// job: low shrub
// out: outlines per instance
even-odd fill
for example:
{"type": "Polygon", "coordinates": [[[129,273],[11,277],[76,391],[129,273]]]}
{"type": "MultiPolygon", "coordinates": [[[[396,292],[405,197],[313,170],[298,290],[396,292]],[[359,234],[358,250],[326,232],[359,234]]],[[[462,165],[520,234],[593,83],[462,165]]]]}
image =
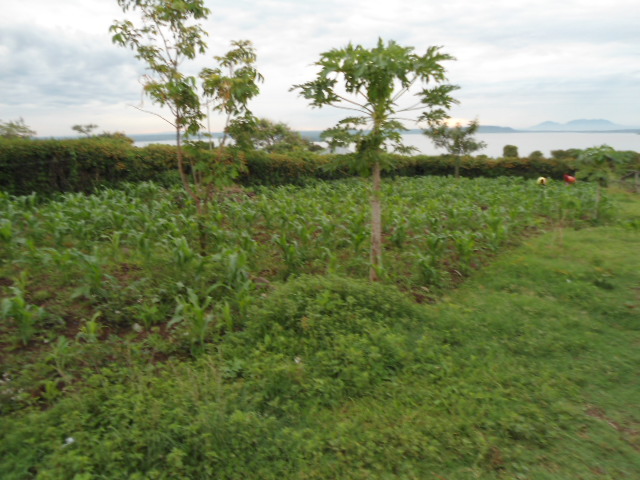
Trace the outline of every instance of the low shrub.
{"type": "Polygon", "coordinates": [[[413,357],[416,345],[420,343],[421,334],[407,335],[423,315],[413,303],[393,288],[334,276],[323,277],[303,276],[281,286],[254,311],[246,330],[224,347],[224,354],[227,360],[227,378],[242,378],[260,407],[268,411],[295,408],[311,400],[325,405],[365,394],[372,386],[394,377],[413,357]]]}

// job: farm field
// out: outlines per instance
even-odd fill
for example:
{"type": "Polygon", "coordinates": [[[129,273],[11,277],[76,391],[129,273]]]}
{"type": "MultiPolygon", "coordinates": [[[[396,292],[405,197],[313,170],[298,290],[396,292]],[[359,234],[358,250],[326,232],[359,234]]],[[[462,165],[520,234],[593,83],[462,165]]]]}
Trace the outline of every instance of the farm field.
{"type": "Polygon", "coordinates": [[[633,478],[640,475],[637,365],[640,268],[638,255],[640,200],[619,191],[595,203],[595,186],[583,182],[570,187],[554,182],[544,188],[522,178],[462,179],[427,177],[390,179],[384,183],[384,265],[381,284],[368,284],[368,183],[356,179],[298,187],[240,189],[221,192],[202,223],[182,191],[144,183],[90,195],[68,194],[46,201],[31,197],[0,196],[0,295],[1,301],[0,478],[522,478],[633,478]]]}

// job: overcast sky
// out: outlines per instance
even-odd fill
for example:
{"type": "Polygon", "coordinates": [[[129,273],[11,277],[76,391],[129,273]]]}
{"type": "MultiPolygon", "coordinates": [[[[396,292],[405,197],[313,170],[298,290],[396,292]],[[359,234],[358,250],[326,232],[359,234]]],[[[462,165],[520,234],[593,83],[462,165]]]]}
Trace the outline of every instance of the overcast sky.
{"type": "MultiPolygon", "coordinates": [[[[451,110],[452,117],[465,120],[478,118],[481,124],[525,128],[547,120],[565,122],[575,119],[603,118],[624,126],[640,126],[640,5],[637,0],[446,0],[348,0],[205,0],[213,15],[203,24],[208,33],[209,53],[193,66],[194,72],[228,50],[230,40],[249,39],[258,51],[258,68],[265,77],[260,96],[251,104],[254,113],[302,130],[320,130],[332,126],[345,112],[329,108],[313,109],[289,87],[312,79],[320,53],[352,43],[372,48],[379,37],[413,47],[421,54],[435,44],[458,60],[446,63],[449,81],[461,87],[454,95],[461,103],[451,110]]],[[[74,135],[71,125],[96,123],[101,131],[122,131],[133,134],[171,131],[171,127],[155,116],[138,111],[130,105],[150,107],[150,100],[142,98],[139,78],[145,69],[130,50],[112,44],[108,26],[124,16],[115,0],[23,0],[3,3],[0,19],[0,121],[21,118],[41,136],[74,135]]]]}

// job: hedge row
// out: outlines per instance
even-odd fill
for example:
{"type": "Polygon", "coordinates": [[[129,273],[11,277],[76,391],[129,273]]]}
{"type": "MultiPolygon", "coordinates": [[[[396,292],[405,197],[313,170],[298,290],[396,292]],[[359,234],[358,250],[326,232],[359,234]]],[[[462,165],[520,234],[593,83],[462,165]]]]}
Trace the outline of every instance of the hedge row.
{"type": "Polygon", "coordinates": [[[140,149],[131,146],[128,142],[104,138],[86,138],[88,139],[52,140],[0,139],[0,189],[13,194],[28,194],[34,191],[43,194],[71,191],[80,191],[89,192],[102,185],[113,185],[123,181],[156,180],[173,168],[175,148],[167,145],[155,145],[140,149]]]}
{"type": "MultiPolygon", "coordinates": [[[[139,148],[122,141],[106,138],[86,138],[88,139],[52,140],[0,139],[0,189],[15,195],[28,194],[34,191],[43,194],[70,191],[89,192],[102,185],[114,185],[120,182],[152,180],[163,183],[176,181],[175,146],[157,144],[139,148]]],[[[238,181],[246,185],[265,184],[301,184],[312,179],[328,180],[342,178],[357,174],[347,166],[356,163],[354,154],[321,154],[306,152],[293,155],[269,154],[259,151],[243,153],[247,170],[238,181]]],[[[572,170],[573,158],[552,159],[504,158],[494,159],[482,156],[468,158],[462,162],[460,172],[462,176],[473,177],[523,176],[528,177],[546,176],[558,179],[572,170]]],[[[453,175],[455,161],[447,156],[404,156],[388,155],[387,176],[453,175]]]]}

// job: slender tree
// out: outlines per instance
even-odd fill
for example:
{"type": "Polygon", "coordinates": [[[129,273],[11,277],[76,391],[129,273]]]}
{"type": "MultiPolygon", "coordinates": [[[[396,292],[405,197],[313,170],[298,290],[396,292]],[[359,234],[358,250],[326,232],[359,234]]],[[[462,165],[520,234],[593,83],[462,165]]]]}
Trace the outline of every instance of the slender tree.
{"type": "Polygon", "coordinates": [[[206,117],[209,122],[209,115],[203,112],[203,107],[224,114],[227,123],[239,116],[252,117],[246,103],[260,92],[257,83],[263,80],[255,68],[256,54],[251,42],[244,40],[232,42],[232,48],[223,56],[213,57],[218,63],[217,67],[203,69],[197,77],[184,74],[184,62],[206,52],[207,46],[204,40],[207,34],[198,22],[207,18],[210,12],[204,5],[204,0],[117,0],[124,12],[134,10],[140,12],[141,24],[137,26],[128,20],[115,22],[111,27],[113,42],[136,50],[136,57],[146,63],[148,72],[144,79],[144,89],[154,103],[169,109],[171,118],[158,115],[175,129],[176,137],[177,165],[185,189],[193,200],[200,216],[204,216],[213,189],[221,184],[223,180],[237,174],[237,162],[229,161],[230,156],[224,150],[224,137],[215,156],[192,150],[189,159],[184,156],[183,137],[197,136],[203,127],[201,123],[206,117]]]}
{"type": "Polygon", "coordinates": [[[160,117],[173,127],[176,133],[177,159],[178,168],[184,187],[196,204],[198,211],[202,210],[202,201],[192,189],[184,164],[184,155],[182,147],[183,134],[196,134],[200,129],[200,123],[204,116],[201,110],[200,99],[197,90],[197,79],[193,76],[186,75],[181,69],[185,60],[195,58],[198,53],[204,54],[207,46],[204,40],[207,34],[197,22],[207,18],[211,11],[204,6],[204,0],[116,0],[125,13],[129,10],[139,12],[142,22],[137,26],[129,20],[115,21],[109,30],[113,33],[112,42],[130,48],[136,52],[136,57],[146,63],[148,72],[143,81],[144,89],[154,103],[168,108],[172,115],[171,118],[160,117]]]}
{"type": "MultiPolygon", "coordinates": [[[[262,75],[255,69],[256,53],[250,41],[232,41],[232,48],[223,56],[214,57],[220,66],[213,68],[204,68],[200,74],[203,95],[208,110],[223,114],[225,119],[224,134],[216,150],[214,150],[210,127],[208,128],[209,150],[204,151],[198,148],[190,149],[190,165],[197,196],[204,200],[204,207],[217,187],[223,187],[234,179],[243,167],[242,159],[231,149],[226,148],[227,133],[230,122],[237,118],[248,119],[254,118],[248,107],[248,102],[259,93],[258,82],[262,81],[262,75]]],[[[211,117],[208,112],[207,120],[211,117]]]]}
{"type": "Polygon", "coordinates": [[[36,132],[26,125],[22,117],[17,120],[5,122],[0,121],[0,138],[30,138],[36,135],[36,132]]]}
{"type": "Polygon", "coordinates": [[[331,106],[351,111],[355,114],[344,119],[323,134],[331,146],[343,146],[355,144],[358,155],[358,167],[364,172],[371,172],[372,180],[371,211],[371,260],[370,279],[377,282],[382,268],[381,175],[384,152],[389,150],[405,153],[412,149],[402,143],[401,132],[406,130],[404,121],[423,122],[435,125],[447,117],[446,111],[455,101],[449,94],[458,87],[446,84],[444,61],[454,59],[450,55],[441,53],[439,47],[429,47],[424,55],[415,54],[413,47],[404,47],[393,41],[385,43],[380,38],[375,48],[368,49],[350,44],[341,49],[334,49],[321,54],[320,59],[316,64],[320,69],[315,79],[306,83],[292,86],[315,107],[331,106]]]}
{"type": "MultiPolygon", "coordinates": [[[[220,65],[215,68],[204,68],[200,74],[203,84],[203,93],[206,99],[207,108],[224,115],[225,121],[223,136],[220,143],[220,147],[224,147],[227,139],[229,126],[234,120],[241,119],[246,122],[251,122],[254,118],[248,107],[248,101],[259,94],[258,84],[265,80],[255,67],[257,57],[254,47],[249,40],[232,41],[232,48],[226,55],[213,57],[220,65]]],[[[210,125],[208,125],[209,135],[211,139],[210,125]]]]}
{"type": "Polygon", "coordinates": [[[446,149],[449,155],[453,156],[455,161],[455,177],[459,179],[460,165],[463,157],[465,157],[476,151],[486,148],[486,143],[473,138],[479,127],[478,121],[474,120],[469,123],[467,127],[463,127],[459,122],[453,128],[443,123],[432,128],[424,130],[425,135],[430,138],[436,147],[446,149]]]}
{"type": "Polygon", "coordinates": [[[251,116],[246,103],[260,91],[256,84],[263,79],[254,67],[256,55],[252,45],[247,41],[232,42],[232,49],[223,56],[214,58],[220,67],[203,69],[198,77],[183,73],[184,62],[206,52],[207,46],[204,40],[207,34],[198,22],[207,18],[210,12],[204,5],[204,0],[117,0],[125,13],[132,9],[141,15],[141,23],[137,26],[128,20],[115,22],[110,28],[113,42],[132,49],[136,52],[136,57],[146,63],[148,72],[144,79],[144,90],[154,103],[168,108],[171,113],[170,118],[157,115],[175,128],[177,165],[184,188],[196,205],[200,234],[200,247],[203,254],[206,249],[206,232],[204,221],[213,190],[235,176],[240,167],[237,157],[224,150],[224,139],[216,153],[195,148],[191,149],[187,160],[183,147],[183,136],[197,136],[203,127],[201,123],[208,115],[203,112],[203,103],[210,109],[224,113],[227,122],[239,115],[251,116]]]}

